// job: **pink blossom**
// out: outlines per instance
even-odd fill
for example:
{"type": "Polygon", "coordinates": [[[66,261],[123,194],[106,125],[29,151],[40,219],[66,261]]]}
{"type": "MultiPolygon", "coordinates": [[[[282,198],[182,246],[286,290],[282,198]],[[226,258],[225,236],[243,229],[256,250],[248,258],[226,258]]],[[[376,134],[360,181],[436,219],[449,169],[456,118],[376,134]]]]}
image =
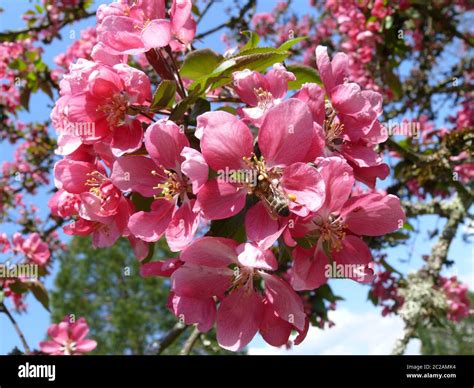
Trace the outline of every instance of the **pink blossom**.
{"type": "Polygon", "coordinates": [[[39,343],[40,349],[42,352],[51,355],[81,355],[81,354],[93,351],[97,346],[97,342],[86,338],[89,332],[89,328],[85,319],[80,317],[77,321],[72,322],[68,316],[66,316],[63,321],[57,324],[52,324],[48,330],[48,336],[52,339],[47,341],[43,341],[39,343]]]}
{"type": "Polygon", "coordinates": [[[28,260],[40,266],[45,265],[49,258],[51,254],[47,243],[42,241],[40,236],[37,232],[29,234],[26,239],[19,233],[15,233],[12,238],[13,244],[15,251],[19,252],[24,254],[28,260]]]}
{"type": "Polygon", "coordinates": [[[146,197],[156,197],[149,212],[140,211],[132,215],[128,226],[133,236],[148,242],[155,242],[165,233],[170,248],[174,251],[178,251],[185,247],[191,241],[195,234],[201,218],[200,210],[196,203],[195,196],[207,180],[208,174],[208,166],[201,154],[197,151],[189,147],[189,142],[185,135],[176,124],[170,121],[161,120],[148,127],[145,138],[145,146],[151,158],[140,156],[130,156],[119,158],[114,164],[112,175],[112,180],[121,190],[137,192],[146,197]]]}
{"type": "Polygon", "coordinates": [[[257,125],[261,125],[264,115],[269,108],[280,103],[287,93],[288,87],[288,81],[293,81],[296,79],[293,73],[287,71],[282,64],[275,64],[272,69],[265,76],[258,72],[247,70],[239,71],[233,73],[233,81],[235,89],[241,100],[250,106],[250,108],[242,108],[241,112],[245,119],[251,123],[257,125]]]}
{"type": "Polygon", "coordinates": [[[190,44],[194,37],[196,25],[191,12],[192,4],[191,0],[173,0],[172,6],[169,13],[170,20],[166,19],[165,4],[164,0],[150,0],[130,1],[123,0],[107,5],[102,5],[98,8],[97,15],[98,27],[97,25],[98,39],[111,54],[138,54],[143,53],[153,48],[160,48],[170,45],[174,51],[181,51],[190,44]]]}
{"type": "Polygon", "coordinates": [[[269,109],[259,130],[258,137],[258,147],[262,156],[256,156],[254,152],[253,136],[249,128],[236,117],[223,111],[209,112],[198,117],[198,125],[197,136],[201,138],[201,148],[204,158],[210,167],[218,173],[218,177],[207,182],[198,193],[198,201],[204,215],[210,220],[231,217],[242,210],[248,193],[254,195],[267,207],[269,216],[275,218],[288,216],[290,212],[304,216],[319,209],[324,199],[324,186],[317,170],[306,164],[306,154],[311,146],[313,135],[311,114],[305,103],[295,99],[289,99],[269,109]],[[279,211],[270,206],[269,191],[288,205],[279,211]]]}
{"type": "Polygon", "coordinates": [[[386,141],[388,135],[378,120],[378,117],[382,111],[382,96],[378,93],[366,90],[362,91],[358,85],[347,81],[348,56],[338,52],[330,63],[325,46],[318,46],[316,54],[321,78],[325,86],[325,90],[315,84],[304,84],[294,97],[306,102],[312,111],[315,131],[318,135],[315,139],[325,139],[313,145],[312,156],[331,155],[342,155],[353,168],[356,179],[371,187],[375,186],[376,178],[385,179],[389,173],[388,165],[384,163],[382,157],[374,151],[374,145],[386,141]],[[328,94],[329,100],[325,102],[325,93],[328,94]]]}
{"type": "Polygon", "coordinates": [[[117,156],[132,152],[141,147],[143,135],[143,131],[140,122],[128,114],[128,110],[131,105],[142,105],[151,99],[151,86],[148,78],[144,73],[120,62],[112,66],[85,60],[79,60],[75,65],[71,66],[70,72],[61,82],[61,92],[62,96],[57,102],[51,116],[54,125],[60,136],[58,141],[61,148],[62,154],[68,154],[76,150],[81,144],[93,144],[99,142],[105,142],[110,145],[112,152],[117,156]]]}
{"type": "Polygon", "coordinates": [[[10,251],[11,247],[11,245],[8,239],[8,237],[6,233],[0,233],[0,253],[6,253],[10,251]]]}
{"type": "Polygon", "coordinates": [[[287,229],[285,236],[289,245],[296,245],[292,238],[305,238],[311,241],[311,248],[296,247],[293,252],[294,259],[291,283],[295,290],[305,290],[317,288],[327,282],[326,270],[330,255],[336,264],[351,265],[359,265],[360,271],[347,275],[356,281],[367,282],[373,278],[372,261],[372,256],[367,244],[358,236],[378,236],[395,231],[403,225],[405,217],[398,198],[392,195],[384,195],[377,193],[370,193],[357,196],[351,196],[351,191],[354,184],[354,175],[352,169],[342,158],[331,157],[326,159],[321,158],[318,163],[318,169],[325,183],[326,191],[326,199],[323,205],[316,213],[297,221],[294,228],[287,229]]]}
{"type": "Polygon", "coordinates": [[[448,304],[448,319],[455,322],[458,322],[467,317],[468,317],[471,311],[467,285],[463,284],[458,281],[456,275],[449,278],[441,277],[440,280],[441,287],[445,294],[448,304]]]}
{"type": "MultiPolygon", "coordinates": [[[[218,343],[228,350],[238,351],[247,345],[259,330],[262,334],[263,338],[276,347],[286,344],[293,328],[304,335],[308,324],[301,299],[286,282],[269,272],[277,269],[277,262],[271,251],[259,249],[256,245],[248,243],[238,245],[234,240],[224,238],[204,237],[196,240],[181,252],[179,260],[184,263],[171,273],[172,292],[170,306],[173,312],[188,324],[197,323],[200,331],[208,331],[216,321],[218,343]],[[217,312],[215,298],[219,301],[217,312]]],[[[149,263],[149,268],[158,267],[157,274],[163,273],[163,263],[149,263]]]]}
{"type": "Polygon", "coordinates": [[[98,247],[109,247],[121,236],[127,233],[127,224],[132,210],[132,206],[128,199],[124,198],[121,192],[107,176],[106,170],[101,164],[97,164],[66,158],[56,163],[54,169],[55,183],[60,192],[50,200],[49,205],[53,211],[77,218],[63,228],[66,234],[84,236],[93,234],[93,246],[98,247]]]}

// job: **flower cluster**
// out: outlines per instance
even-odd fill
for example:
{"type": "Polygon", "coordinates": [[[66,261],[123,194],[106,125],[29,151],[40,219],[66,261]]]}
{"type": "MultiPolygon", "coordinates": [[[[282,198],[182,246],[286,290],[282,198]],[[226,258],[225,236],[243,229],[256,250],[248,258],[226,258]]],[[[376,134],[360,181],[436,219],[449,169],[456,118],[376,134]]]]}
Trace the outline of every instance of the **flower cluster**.
{"type": "Polygon", "coordinates": [[[469,316],[471,309],[467,285],[460,283],[455,275],[449,278],[443,277],[439,279],[440,288],[444,291],[447,300],[448,306],[447,318],[452,321],[457,322],[469,316]]]}
{"type": "MultiPolygon", "coordinates": [[[[135,2],[119,1],[98,9],[97,43],[92,49],[90,59],[79,59],[61,81],[61,95],[52,112],[52,119],[59,136],[57,153],[64,157],[53,168],[57,191],[49,202],[53,215],[73,220],[63,229],[70,235],[92,235],[95,247],[111,246],[120,237],[128,237],[140,261],[148,255],[150,245],[164,237],[172,251],[180,252],[178,257],[165,261],[153,261],[142,265],[142,276],[170,276],[171,290],[168,307],[185,324],[195,324],[203,333],[216,325],[218,342],[224,348],[236,351],[247,345],[258,331],[268,343],[277,346],[288,344],[291,333],[297,331],[296,344],[303,340],[310,324],[307,308],[298,292],[318,289],[332,277],[346,277],[362,283],[370,282],[374,277],[372,255],[363,236],[380,236],[403,227],[406,218],[397,197],[375,191],[376,178],[384,179],[390,171],[374,147],[387,139],[378,118],[382,112],[382,96],[349,81],[349,58],[340,52],[330,59],[326,47],[317,46],[315,62],[323,85],[307,83],[290,96],[288,84],[297,77],[278,62],[265,74],[247,69],[232,72],[229,88],[233,98],[242,102],[235,113],[220,109],[198,114],[194,124],[174,119],[167,110],[155,110],[152,103],[150,79],[143,71],[128,65],[129,56],[145,53],[147,59],[160,58],[162,65],[187,48],[194,35],[195,26],[190,1],[174,0],[170,11],[165,13],[164,2],[146,1],[135,2]],[[213,227],[223,220],[239,220],[244,238],[224,236],[213,227]],[[369,191],[358,190],[356,182],[368,185],[369,191]],[[278,249],[290,252],[284,261],[278,249]]],[[[168,106],[185,101],[186,94],[181,91],[168,106]]]]}

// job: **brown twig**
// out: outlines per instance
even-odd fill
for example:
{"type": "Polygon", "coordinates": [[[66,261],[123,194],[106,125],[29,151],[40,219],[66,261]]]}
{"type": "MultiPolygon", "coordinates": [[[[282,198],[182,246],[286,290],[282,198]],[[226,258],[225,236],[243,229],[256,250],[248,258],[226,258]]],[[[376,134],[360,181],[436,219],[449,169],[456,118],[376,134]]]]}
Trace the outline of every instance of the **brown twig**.
{"type": "Polygon", "coordinates": [[[158,341],[156,349],[156,354],[160,354],[167,348],[186,330],[188,326],[186,326],[179,322],[176,325],[158,341]]]}
{"type": "Polygon", "coordinates": [[[0,312],[3,312],[8,318],[12,324],[16,332],[20,339],[25,350],[25,354],[30,354],[31,352],[30,348],[25,338],[25,337],[18,324],[4,303],[2,302],[0,306],[0,312]]]}
{"type": "Polygon", "coordinates": [[[199,338],[200,333],[197,327],[194,327],[194,328],[184,345],[180,352],[180,355],[189,355],[198,338],[199,338]]]}

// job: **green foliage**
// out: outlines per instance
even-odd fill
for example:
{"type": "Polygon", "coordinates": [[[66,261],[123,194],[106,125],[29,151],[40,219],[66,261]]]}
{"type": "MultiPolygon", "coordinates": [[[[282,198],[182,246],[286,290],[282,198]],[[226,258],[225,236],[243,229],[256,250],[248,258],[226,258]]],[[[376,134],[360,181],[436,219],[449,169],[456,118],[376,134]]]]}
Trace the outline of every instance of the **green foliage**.
{"type": "Polygon", "coordinates": [[[158,86],[154,94],[152,103],[150,107],[151,110],[157,110],[171,106],[174,100],[176,92],[177,86],[175,81],[169,80],[163,80],[158,86]]]}
{"type": "Polygon", "coordinates": [[[202,49],[193,51],[187,55],[184,61],[180,71],[181,76],[185,77],[192,80],[196,80],[212,72],[222,60],[224,58],[222,56],[209,49],[202,49]]]}
{"type": "MultiPolygon", "coordinates": [[[[55,288],[52,293],[52,321],[57,322],[69,314],[75,314],[76,318],[85,317],[91,329],[90,336],[99,342],[94,354],[154,354],[152,344],[164,336],[177,323],[177,319],[166,307],[169,289],[169,281],[163,278],[153,277],[142,278],[139,273],[140,263],[135,259],[129,242],[122,238],[113,247],[97,250],[93,249],[90,239],[76,237],[71,242],[68,250],[59,257],[59,272],[55,281],[55,288]]],[[[191,354],[226,353],[215,343],[215,334],[212,330],[209,334],[201,335],[195,345],[191,354]]],[[[178,354],[192,330],[188,328],[163,354],[178,354]]],[[[163,259],[173,256],[161,240],[156,245],[154,260],[163,259]]]]}
{"type": "Polygon", "coordinates": [[[296,79],[295,81],[290,81],[288,86],[290,90],[296,90],[300,88],[304,83],[315,83],[321,85],[323,84],[317,72],[314,68],[305,65],[299,64],[287,65],[287,69],[295,75],[296,79]]]}

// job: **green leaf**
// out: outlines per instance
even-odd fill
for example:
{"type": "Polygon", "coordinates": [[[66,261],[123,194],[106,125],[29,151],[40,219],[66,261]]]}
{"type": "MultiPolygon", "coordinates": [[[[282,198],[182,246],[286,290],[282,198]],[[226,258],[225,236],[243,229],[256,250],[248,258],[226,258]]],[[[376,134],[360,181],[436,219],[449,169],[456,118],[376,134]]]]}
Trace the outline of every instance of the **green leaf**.
{"type": "Polygon", "coordinates": [[[245,242],[246,240],[245,230],[244,223],[246,211],[244,207],[244,209],[234,216],[226,219],[220,220],[215,220],[211,222],[210,232],[209,235],[214,236],[232,238],[239,242],[245,242]]]}
{"type": "Polygon", "coordinates": [[[50,83],[46,81],[42,81],[39,85],[40,89],[46,94],[50,97],[51,100],[54,100],[54,97],[52,89],[50,83]]]}
{"type": "Polygon", "coordinates": [[[26,87],[22,89],[20,95],[20,102],[26,111],[29,111],[29,103],[31,92],[31,90],[27,87],[26,87]]]}
{"type": "Polygon", "coordinates": [[[186,56],[180,71],[181,76],[185,77],[192,80],[196,80],[213,72],[214,70],[222,60],[224,58],[222,56],[209,49],[204,49],[200,50],[193,51],[186,56]]]}
{"type": "Polygon", "coordinates": [[[28,287],[26,283],[20,281],[16,281],[12,283],[7,287],[13,292],[19,294],[26,293],[24,292],[28,291],[28,287]]]}
{"type": "Polygon", "coordinates": [[[309,38],[306,36],[302,37],[299,37],[291,39],[283,43],[278,49],[278,51],[286,51],[288,50],[298,43],[309,38]]]}
{"type": "Polygon", "coordinates": [[[193,90],[199,86],[202,93],[210,88],[212,90],[227,84],[231,82],[231,74],[236,71],[247,69],[257,71],[263,71],[273,64],[284,61],[290,54],[288,51],[280,51],[277,49],[270,47],[259,47],[245,50],[233,57],[225,60],[216,67],[213,72],[196,80],[188,89],[193,90]]]}
{"type": "Polygon", "coordinates": [[[296,64],[286,66],[289,72],[290,71],[295,75],[296,79],[295,81],[290,81],[288,85],[290,90],[296,90],[300,88],[304,83],[314,83],[322,85],[321,79],[315,69],[306,65],[296,64]]]}
{"type": "Polygon", "coordinates": [[[325,285],[320,286],[317,291],[318,296],[320,296],[324,299],[328,301],[333,303],[339,301],[337,300],[342,300],[344,299],[334,294],[332,290],[328,284],[323,284],[325,285]]]}
{"type": "Polygon", "coordinates": [[[198,7],[194,4],[192,6],[192,13],[197,16],[200,16],[201,14],[201,13],[198,7]]]}
{"type": "MultiPolygon", "coordinates": [[[[138,193],[134,192],[131,196],[131,200],[133,204],[136,211],[143,211],[147,212],[150,211],[151,205],[154,200],[153,198],[146,198],[141,195],[138,193]]],[[[132,157],[134,156],[129,156],[132,157]]]]}
{"type": "Polygon", "coordinates": [[[243,46],[242,50],[245,50],[257,47],[260,41],[260,36],[256,33],[252,31],[242,31],[241,34],[247,36],[249,39],[245,45],[243,46]]]}
{"type": "Polygon", "coordinates": [[[49,311],[49,295],[44,285],[44,284],[39,281],[34,281],[29,284],[29,287],[36,299],[42,304],[45,309],[49,311]]]}
{"type": "Polygon", "coordinates": [[[155,243],[150,243],[149,246],[149,250],[148,255],[140,262],[143,264],[150,262],[154,256],[155,250],[155,243]]]}
{"type": "Polygon", "coordinates": [[[151,110],[157,110],[171,105],[174,100],[177,86],[175,81],[171,80],[163,80],[158,86],[155,92],[153,97],[153,101],[150,107],[151,110]]]}
{"type": "Polygon", "coordinates": [[[184,115],[189,108],[196,102],[199,97],[201,89],[201,85],[197,85],[196,88],[191,91],[191,94],[177,104],[174,108],[169,118],[170,120],[175,121],[179,121],[184,115]]]}
{"type": "Polygon", "coordinates": [[[224,111],[232,114],[235,115],[237,114],[237,109],[231,106],[222,106],[215,110],[220,111],[224,111]]]}
{"type": "Polygon", "coordinates": [[[385,80],[390,88],[394,94],[396,100],[398,100],[402,95],[403,91],[401,82],[399,78],[394,73],[392,69],[386,69],[384,74],[385,80]]]}
{"type": "Polygon", "coordinates": [[[191,110],[190,117],[190,122],[191,126],[196,124],[197,117],[202,114],[211,110],[211,107],[210,102],[203,98],[198,98],[196,102],[194,104],[191,110]]]}

